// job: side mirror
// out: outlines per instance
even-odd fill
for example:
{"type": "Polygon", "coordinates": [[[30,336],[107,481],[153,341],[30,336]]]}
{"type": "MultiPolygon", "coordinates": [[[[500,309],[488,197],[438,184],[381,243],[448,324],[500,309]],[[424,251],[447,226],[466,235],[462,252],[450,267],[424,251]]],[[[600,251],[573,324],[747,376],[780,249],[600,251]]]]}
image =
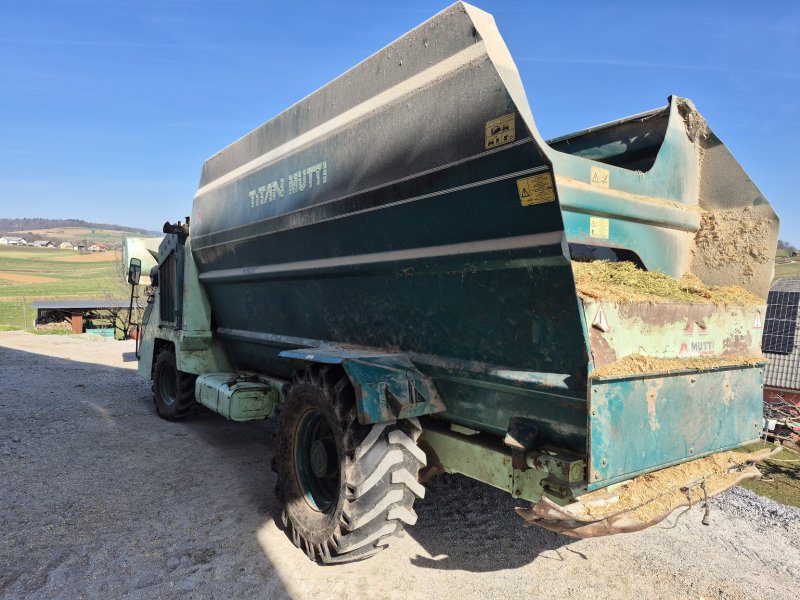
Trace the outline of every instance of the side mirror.
{"type": "Polygon", "coordinates": [[[141,260],[137,258],[131,258],[128,271],[127,278],[128,283],[132,285],[138,285],[140,279],[141,273],[141,260]]]}

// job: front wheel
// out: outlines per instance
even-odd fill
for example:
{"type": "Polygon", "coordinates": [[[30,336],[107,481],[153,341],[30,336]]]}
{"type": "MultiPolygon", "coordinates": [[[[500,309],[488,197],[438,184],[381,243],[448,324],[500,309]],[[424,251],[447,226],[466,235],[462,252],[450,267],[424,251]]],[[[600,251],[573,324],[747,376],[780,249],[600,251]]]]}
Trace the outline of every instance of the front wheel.
{"type": "Polygon", "coordinates": [[[415,524],[414,499],[424,497],[424,488],[418,481],[418,472],[425,464],[425,454],[416,444],[422,430],[416,418],[365,426],[358,424],[353,390],[348,379],[339,369],[307,369],[298,373],[288,393],[280,425],[278,450],[274,464],[277,475],[277,495],[284,504],[283,523],[296,546],[304,550],[310,559],[326,563],[355,561],[372,555],[384,549],[402,531],[404,524],[415,524]]]}
{"type": "Polygon", "coordinates": [[[165,347],[157,356],[153,371],[152,388],[156,409],[159,416],[167,420],[175,421],[185,419],[194,409],[195,405],[194,388],[196,376],[177,370],[175,355],[173,347],[165,347]]]}

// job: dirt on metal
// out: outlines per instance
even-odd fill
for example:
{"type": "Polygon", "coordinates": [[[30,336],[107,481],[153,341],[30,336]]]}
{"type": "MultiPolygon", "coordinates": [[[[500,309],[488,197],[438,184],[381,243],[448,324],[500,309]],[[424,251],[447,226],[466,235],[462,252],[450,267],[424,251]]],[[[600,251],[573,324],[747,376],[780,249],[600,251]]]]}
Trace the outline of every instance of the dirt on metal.
{"type": "Polygon", "coordinates": [[[693,370],[700,371],[706,371],[729,366],[753,366],[767,362],[763,356],[749,355],[736,355],[702,358],[698,357],[676,358],[657,358],[636,354],[632,354],[614,362],[601,366],[592,372],[591,377],[598,378],[624,377],[629,375],[651,373],[669,373],[693,370]]]}
{"type": "Polygon", "coordinates": [[[707,285],[694,275],[687,273],[677,280],[669,275],[654,271],[647,271],[637,268],[635,264],[627,261],[613,262],[601,260],[587,262],[573,261],[573,271],[578,292],[581,296],[593,299],[625,303],[668,303],[675,302],[697,304],[728,305],[745,306],[765,304],[763,299],[738,286],[715,286],[707,285]]]}

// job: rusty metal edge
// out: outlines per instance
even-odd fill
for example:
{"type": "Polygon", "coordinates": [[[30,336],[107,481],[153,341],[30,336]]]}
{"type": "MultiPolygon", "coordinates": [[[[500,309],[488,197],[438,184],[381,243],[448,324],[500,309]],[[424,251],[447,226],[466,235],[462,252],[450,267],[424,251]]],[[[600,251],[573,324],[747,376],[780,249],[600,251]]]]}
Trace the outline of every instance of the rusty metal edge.
{"type": "MultiPolygon", "coordinates": [[[[606,518],[594,521],[584,521],[577,518],[546,498],[542,498],[537,504],[529,508],[515,508],[516,513],[529,524],[536,525],[566,536],[577,538],[599,537],[609,535],[639,531],[658,524],[679,508],[690,506],[688,499],[646,521],[639,521],[629,517],[640,506],[606,518]]],[[[709,495],[711,497],[723,493],[746,479],[757,479],[762,476],[756,467],[750,466],[730,482],[730,484],[709,495]]]]}
{"type": "MultiPolygon", "coordinates": [[[[646,521],[633,520],[630,515],[641,507],[637,507],[613,514],[599,520],[585,519],[576,516],[568,510],[569,506],[563,507],[544,497],[531,507],[516,507],[514,511],[529,525],[536,525],[564,535],[576,538],[594,537],[639,531],[658,524],[679,508],[691,506],[688,498],[684,501],[646,521]]],[[[712,497],[721,494],[747,479],[759,479],[761,474],[753,463],[765,460],[781,451],[781,446],[749,454],[741,464],[750,464],[726,485],[708,496],[712,497]]]]}

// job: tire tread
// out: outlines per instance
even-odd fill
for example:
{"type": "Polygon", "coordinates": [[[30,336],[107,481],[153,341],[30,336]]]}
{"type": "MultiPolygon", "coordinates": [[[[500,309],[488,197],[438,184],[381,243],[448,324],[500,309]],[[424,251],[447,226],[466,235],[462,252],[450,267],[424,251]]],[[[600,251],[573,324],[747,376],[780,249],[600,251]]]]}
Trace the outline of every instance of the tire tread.
{"type": "MultiPolygon", "coordinates": [[[[283,415],[291,412],[292,399],[295,394],[308,393],[313,389],[332,405],[342,427],[345,453],[342,464],[342,474],[345,492],[341,498],[341,513],[328,537],[319,544],[304,538],[291,510],[284,510],[281,519],[292,541],[312,559],[324,563],[340,563],[361,560],[380,552],[401,534],[405,524],[413,524],[416,520],[413,504],[416,498],[424,497],[424,488],[417,480],[419,470],[427,464],[425,454],[417,445],[422,429],[417,418],[386,422],[368,426],[360,425],[357,418],[354,394],[348,378],[342,371],[327,366],[303,369],[294,374],[283,415]]],[[[289,470],[282,467],[282,462],[289,459],[288,442],[282,441],[274,469],[279,473],[276,488],[283,495],[289,482],[281,481],[289,470]]],[[[286,504],[287,498],[279,497],[286,504]]]]}

